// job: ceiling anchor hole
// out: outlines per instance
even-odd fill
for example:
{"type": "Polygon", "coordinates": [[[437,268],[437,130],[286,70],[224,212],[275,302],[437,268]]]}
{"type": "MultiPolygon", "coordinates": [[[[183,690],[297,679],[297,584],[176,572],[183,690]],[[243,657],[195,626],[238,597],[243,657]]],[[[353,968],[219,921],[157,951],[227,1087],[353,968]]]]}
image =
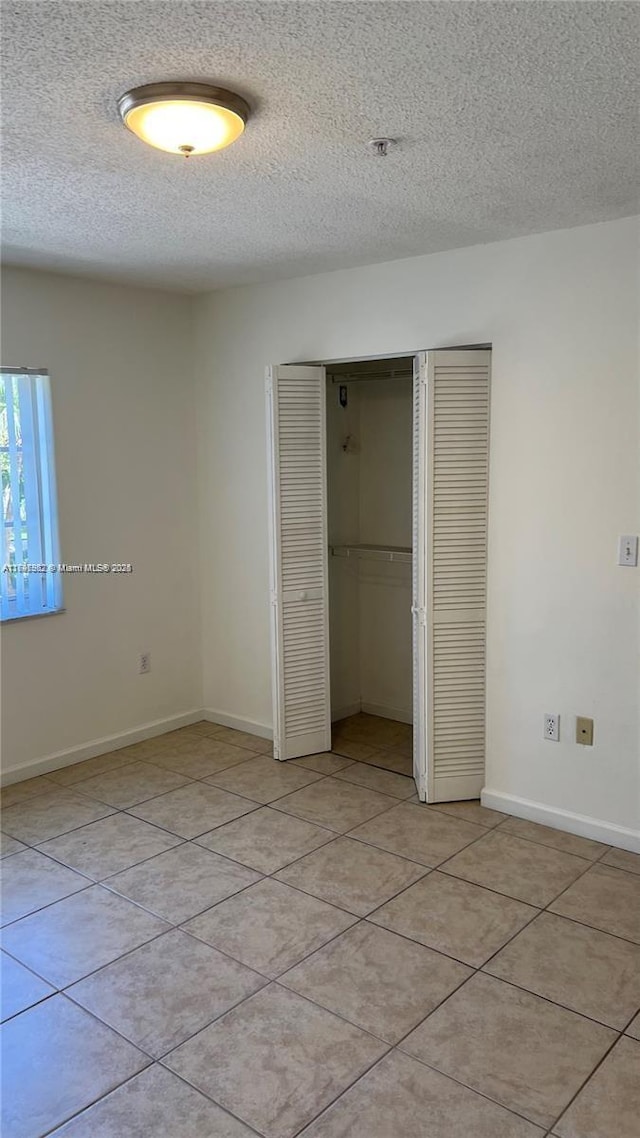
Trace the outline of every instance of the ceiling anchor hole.
{"type": "Polygon", "coordinates": [[[375,155],[379,157],[386,157],[394,144],[395,140],[390,138],[374,138],[369,141],[368,145],[375,155]]]}

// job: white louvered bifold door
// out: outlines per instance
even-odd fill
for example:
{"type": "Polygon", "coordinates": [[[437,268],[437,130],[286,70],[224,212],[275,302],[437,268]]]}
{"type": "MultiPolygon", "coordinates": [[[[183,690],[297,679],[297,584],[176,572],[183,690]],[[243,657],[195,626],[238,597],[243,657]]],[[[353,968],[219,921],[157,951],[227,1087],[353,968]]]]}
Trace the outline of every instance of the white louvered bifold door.
{"type": "Polygon", "coordinates": [[[274,722],[274,756],[279,759],[288,759],[331,749],[328,604],[326,458],[326,381],[324,368],[284,365],[267,369],[267,417],[268,425],[272,663],[274,722]]]}
{"type": "Polygon", "coordinates": [[[427,537],[427,507],[429,458],[428,415],[428,353],[419,353],[414,360],[413,395],[413,547],[412,570],[413,686],[413,772],[420,799],[424,801],[427,797],[429,760],[427,727],[429,711],[427,611],[428,550],[427,537]]]}
{"type": "Polygon", "coordinates": [[[428,352],[429,460],[427,504],[427,534],[428,723],[428,800],[435,802],[478,797],[484,785],[485,757],[485,663],[490,371],[491,352],[482,350],[452,351],[428,352]]]}

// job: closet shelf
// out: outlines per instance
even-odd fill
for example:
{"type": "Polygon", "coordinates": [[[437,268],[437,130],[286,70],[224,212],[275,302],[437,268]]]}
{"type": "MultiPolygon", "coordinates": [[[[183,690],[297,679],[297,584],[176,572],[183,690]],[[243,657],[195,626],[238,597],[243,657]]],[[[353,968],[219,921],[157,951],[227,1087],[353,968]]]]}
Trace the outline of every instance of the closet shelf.
{"type": "Polygon", "coordinates": [[[392,562],[411,563],[412,557],[411,547],[403,547],[387,545],[361,544],[353,544],[351,545],[333,545],[329,547],[331,556],[336,557],[366,559],[392,562]]]}

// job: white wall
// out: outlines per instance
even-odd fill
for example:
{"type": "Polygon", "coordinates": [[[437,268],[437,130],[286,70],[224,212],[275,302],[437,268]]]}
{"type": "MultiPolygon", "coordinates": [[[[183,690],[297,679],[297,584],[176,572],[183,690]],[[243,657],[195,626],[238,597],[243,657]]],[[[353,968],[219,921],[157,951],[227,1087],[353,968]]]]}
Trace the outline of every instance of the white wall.
{"type": "MultiPolygon", "coordinates": [[[[337,385],[327,381],[327,475],[328,527],[329,544],[334,545],[358,542],[360,510],[360,402],[358,384],[349,387],[347,408],[340,407],[337,385]]],[[[330,598],[330,647],[331,713],[334,721],[359,710],[361,701],[360,662],[359,574],[357,561],[330,556],[328,563],[330,598]]]]}
{"type": "Polygon", "coordinates": [[[364,543],[412,546],[412,383],[410,379],[359,381],[360,393],[360,541],[364,543]]]}
{"type": "Polygon", "coordinates": [[[411,609],[412,599],[412,569],[410,563],[391,563],[362,559],[359,563],[360,668],[360,691],[363,710],[409,723],[413,722],[412,627],[411,609]]]}
{"type": "Polygon", "coordinates": [[[67,576],[64,580],[65,613],[2,625],[2,722],[3,768],[8,772],[110,736],[201,707],[201,665],[197,584],[198,554],[195,482],[193,374],[189,354],[192,342],[192,301],[177,295],[95,284],[55,275],[7,269],[3,287],[3,364],[47,367],[51,374],[62,559],[67,562],[130,561],[135,566],[132,576],[67,576]],[[137,675],[137,656],[150,650],[153,666],[150,675],[137,675]]]}
{"type": "Polygon", "coordinates": [[[493,342],[493,374],[488,643],[488,786],[498,792],[629,828],[639,826],[638,741],[638,571],[616,567],[616,534],[638,531],[638,283],[637,222],[626,220],[269,285],[230,290],[197,300],[197,386],[199,440],[199,493],[204,570],[202,588],[205,705],[265,725],[271,720],[268,636],[268,591],[263,374],[266,363],[407,353],[418,348],[493,342]],[[594,716],[596,745],[588,750],[570,741],[575,713],[594,716]],[[543,712],[558,711],[564,718],[560,745],[541,740],[543,712]]]}
{"type": "MultiPolygon", "coordinates": [[[[360,407],[360,520],[359,539],[362,543],[412,546],[412,381],[407,379],[359,381],[360,407]]],[[[360,689],[363,709],[412,722],[412,677],[411,564],[385,563],[364,559],[359,563],[360,689]]]]}

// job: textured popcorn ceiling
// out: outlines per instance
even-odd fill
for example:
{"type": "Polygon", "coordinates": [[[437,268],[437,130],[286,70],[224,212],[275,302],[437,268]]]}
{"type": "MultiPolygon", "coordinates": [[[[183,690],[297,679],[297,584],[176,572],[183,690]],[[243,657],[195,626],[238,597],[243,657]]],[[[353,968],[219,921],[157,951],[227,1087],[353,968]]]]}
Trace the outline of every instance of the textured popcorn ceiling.
{"type": "Polygon", "coordinates": [[[191,290],[278,278],[397,258],[628,215],[637,209],[640,5],[634,3],[472,2],[241,2],[25,0],[3,3],[4,236],[6,261],[120,280],[191,290]],[[218,155],[185,161],[147,148],[119,124],[115,100],[129,86],[179,78],[210,81],[243,93],[255,111],[242,140],[218,155]],[[401,141],[387,159],[374,158],[365,144],[374,135],[392,135],[401,141]]]}

